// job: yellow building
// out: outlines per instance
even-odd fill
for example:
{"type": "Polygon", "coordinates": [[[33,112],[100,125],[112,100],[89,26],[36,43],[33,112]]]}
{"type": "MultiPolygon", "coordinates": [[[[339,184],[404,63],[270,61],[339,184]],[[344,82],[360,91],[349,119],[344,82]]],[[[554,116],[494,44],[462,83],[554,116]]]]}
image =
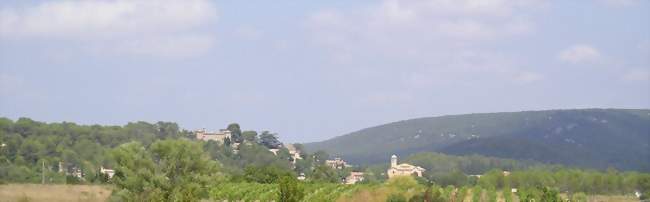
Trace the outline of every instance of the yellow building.
{"type": "Polygon", "coordinates": [[[422,173],[426,170],[425,169],[421,167],[408,164],[398,164],[397,157],[396,155],[392,155],[391,160],[391,165],[389,169],[387,171],[388,177],[391,178],[395,176],[406,176],[415,175],[419,177],[422,177],[422,173]]]}

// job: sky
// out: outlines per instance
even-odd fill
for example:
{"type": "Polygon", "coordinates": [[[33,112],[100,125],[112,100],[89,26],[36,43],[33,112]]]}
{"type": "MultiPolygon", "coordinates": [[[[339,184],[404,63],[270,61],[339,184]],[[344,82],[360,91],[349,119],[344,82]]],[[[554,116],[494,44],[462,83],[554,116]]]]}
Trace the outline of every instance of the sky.
{"type": "Polygon", "coordinates": [[[117,125],[138,121],[172,121],[189,130],[202,128],[217,130],[233,122],[239,123],[244,130],[266,130],[278,133],[282,141],[291,142],[319,141],[376,125],[413,118],[455,114],[533,110],[587,108],[650,108],[650,0],[579,0],[575,1],[523,0],[384,0],[282,1],[140,0],[54,1],[4,0],[0,2],[0,116],[14,119],[28,117],[38,121],[117,125]]]}

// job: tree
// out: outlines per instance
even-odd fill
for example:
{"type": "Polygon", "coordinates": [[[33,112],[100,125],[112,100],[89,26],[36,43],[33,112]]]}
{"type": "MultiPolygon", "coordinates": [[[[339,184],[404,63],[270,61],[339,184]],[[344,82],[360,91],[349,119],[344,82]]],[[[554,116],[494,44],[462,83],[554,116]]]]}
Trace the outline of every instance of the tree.
{"type": "Polygon", "coordinates": [[[197,201],[201,193],[207,188],[208,184],[219,181],[222,177],[218,171],[216,162],[209,160],[208,156],[202,149],[200,143],[183,140],[164,140],[154,142],[148,151],[138,142],[127,143],[113,150],[112,154],[116,161],[116,173],[113,179],[118,189],[116,196],[126,201],[197,201]]]}
{"type": "Polygon", "coordinates": [[[247,166],[245,169],[244,179],[249,182],[264,183],[277,183],[282,177],[287,176],[293,176],[291,172],[287,170],[282,169],[275,166],[247,166]]]}
{"type": "Polygon", "coordinates": [[[254,143],[257,142],[257,135],[258,135],[256,131],[244,131],[242,134],[243,139],[246,141],[254,143]]]}
{"type": "Polygon", "coordinates": [[[279,187],[279,192],[278,201],[283,202],[297,202],[301,201],[304,197],[304,193],[303,189],[295,178],[296,177],[290,176],[284,176],[280,178],[279,187]]]}
{"type": "Polygon", "coordinates": [[[241,143],[243,141],[242,134],[239,124],[235,123],[232,123],[227,126],[227,131],[228,129],[231,133],[232,141],[237,143],[241,143]]]}
{"type": "Polygon", "coordinates": [[[277,138],[277,134],[273,134],[267,131],[264,131],[260,136],[260,143],[270,149],[275,149],[279,148],[282,144],[277,138]]]}
{"type": "Polygon", "coordinates": [[[562,200],[557,190],[547,187],[543,187],[542,190],[542,195],[540,201],[545,202],[562,202],[562,200]]]}
{"type": "Polygon", "coordinates": [[[311,175],[311,178],[316,181],[327,182],[334,183],[339,182],[338,176],[335,170],[332,168],[326,165],[316,165],[311,175]]]}

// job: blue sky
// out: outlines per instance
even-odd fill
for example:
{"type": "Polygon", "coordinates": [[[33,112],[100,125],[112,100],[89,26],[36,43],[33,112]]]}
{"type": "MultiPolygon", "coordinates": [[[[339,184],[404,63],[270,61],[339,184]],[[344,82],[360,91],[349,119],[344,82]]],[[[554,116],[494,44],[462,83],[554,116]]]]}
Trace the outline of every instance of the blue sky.
{"type": "Polygon", "coordinates": [[[11,118],[26,117],[48,122],[71,121],[86,124],[123,124],[134,121],[173,121],[188,129],[206,128],[214,131],[232,122],[239,122],[244,129],[276,131],[284,141],[295,142],[317,141],[383,123],[419,117],[468,113],[577,108],[650,108],[650,1],[632,0],[558,1],[455,0],[301,1],[219,1],[197,0],[175,1],[0,1],[0,115],[11,118]]]}

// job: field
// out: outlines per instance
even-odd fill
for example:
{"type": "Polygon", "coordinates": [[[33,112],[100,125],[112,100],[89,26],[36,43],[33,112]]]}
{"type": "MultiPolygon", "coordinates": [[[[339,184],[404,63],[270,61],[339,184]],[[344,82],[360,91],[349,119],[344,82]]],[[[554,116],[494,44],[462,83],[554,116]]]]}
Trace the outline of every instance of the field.
{"type": "MultiPolygon", "coordinates": [[[[7,185],[0,185],[0,202],[12,202],[19,201],[24,202],[28,201],[33,202],[83,202],[106,201],[111,193],[111,186],[89,185],[50,185],[28,184],[9,184],[7,185]]],[[[315,184],[305,184],[305,197],[303,201],[335,201],[339,202],[362,201],[373,201],[382,202],[386,200],[387,196],[393,193],[402,193],[408,196],[412,196],[414,192],[423,190],[413,188],[404,190],[396,187],[384,184],[368,185],[315,184]]],[[[211,190],[211,200],[204,200],[207,201],[237,200],[252,201],[272,201],[276,199],[277,188],[277,184],[237,183],[229,183],[211,190]]],[[[453,195],[453,201],[458,202],[473,202],[473,190],[466,187],[466,190],[461,189],[453,190],[441,190],[444,197],[448,199],[453,195]]],[[[638,201],[632,196],[588,196],[588,201],[593,202],[629,202],[638,201]]],[[[491,196],[496,196],[496,200],[490,200],[486,190],[478,197],[480,201],[489,201],[506,202],[501,192],[491,196]]],[[[517,197],[513,195],[511,201],[518,202],[517,197]]]]}
{"type": "Polygon", "coordinates": [[[6,185],[0,185],[0,202],[78,202],[85,202],[106,201],[112,192],[110,186],[92,185],[51,185],[29,184],[8,184],[6,185]]]}

